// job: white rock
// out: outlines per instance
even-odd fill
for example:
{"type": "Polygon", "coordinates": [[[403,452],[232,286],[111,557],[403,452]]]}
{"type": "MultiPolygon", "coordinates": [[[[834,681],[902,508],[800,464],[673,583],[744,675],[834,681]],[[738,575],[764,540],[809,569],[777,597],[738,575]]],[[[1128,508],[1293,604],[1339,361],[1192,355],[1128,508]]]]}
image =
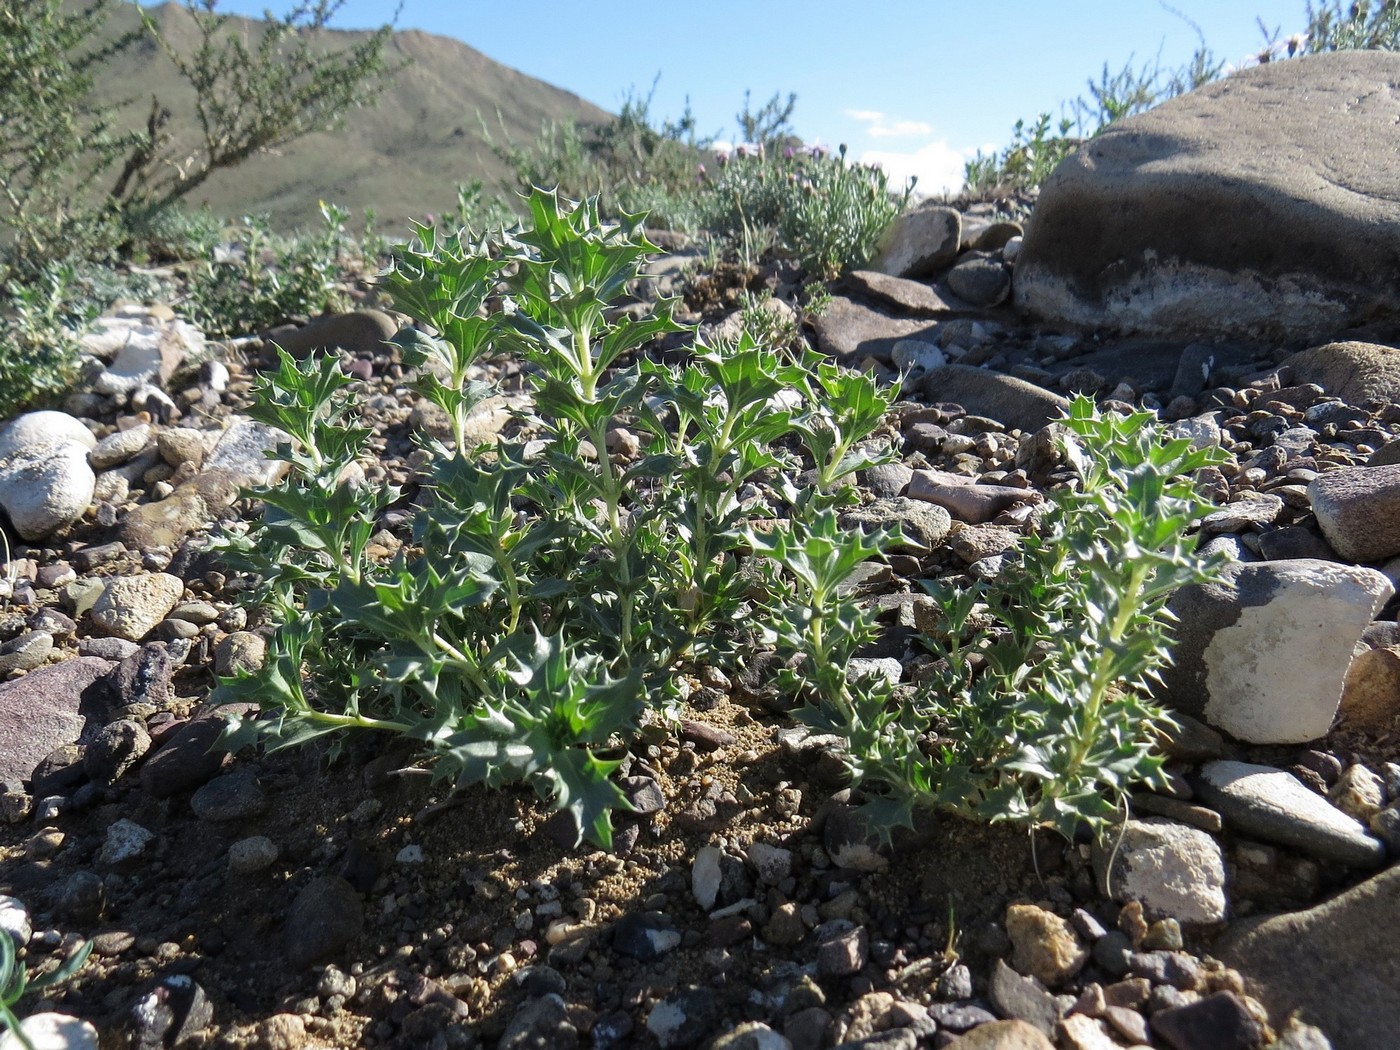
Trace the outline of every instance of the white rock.
{"type": "Polygon", "coordinates": [[[96,446],[97,440],[88,428],[80,421],[67,413],[53,410],[43,410],[21,414],[0,430],[0,460],[25,449],[42,447],[69,442],[80,444],[87,450],[96,446]]]}
{"type": "MultiPolygon", "coordinates": [[[[20,1029],[29,1040],[35,1050],[99,1050],[99,1039],[97,1030],[89,1023],[73,1016],[52,1012],[44,1012],[31,1015],[20,1021],[20,1029]]],[[[0,1038],[0,1050],[23,1050],[24,1045],[15,1033],[7,1031],[0,1038]]]]}
{"type": "Polygon", "coordinates": [[[1223,921],[1227,913],[1224,858],[1220,845],[1207,832],[1160,818],[1128,821],[1120,831],[1112,831],[1104,843],[1094,848],[1093,861],[1101,886],[1107,877],[1109,896],[1118,901],[1138,900],[1152,919],[1172,917],[1185,924],[1213,924],[1223,921]]]}
{"type": "Polygon", "coordinates": [[[89,453],[89,463],[96,470],[103,470],[127,461],[145,449],[151,438],[152,429],[149,424],[141,424],[127,430],[114,432],[99,442],[89,453]]]}
{"type": "Polygon", "coordinates": [[[204,472],[223,472],[242,485],[268,485],[276,483],[286,472],[288,465],[284,462],[267,458],[265,453],[275,450],[279,443],[291,443],[291,437],[279,429],[247,419],[238,419],[225,430],[204,463],[204,472]]]}
{"type": "Polygon", "coordinates": [[[116,821],[107,828],[105,841],[96,858],[98,864],[106,866],[118,866],[140,857],[155,836],[152,832],[131,820],[123,818],[116,821]]]}
{"type": "Polygon", "coordinates": [[[722,881],[721,861],[722,855],[721,850],[713,846],[704,846],[697,851],[692,870],[692,893],[704,911],[709,911],[714,907],[722,881]]]}
{"type": "Polygon", "coordinates": [[[1389,581],[1376,570],[1310,559],[1229,565],[1224,571],[1224,585],[1187,586],[1177,591],[1168,605],[1177,618],[1174,664],[1163,671],[1161,700],[1180,712],[1202,719],[1242,741],[1259,744],[1303,743],[1325,736],[1335,718],[1354,645],[1393,590],[1389,581]]]}
{"type": "Polygon", "coordinates": [[[938,347],[930,343],[909,339],[903,339],[895,343],[891,351],[891,359],[896,368],[906,372],[913,371],[924,372],[940,367],[948,363],[945,353],[938,347]]]}
{"type": "Polygon", "coordinates": [[[0,502],[20,536],[28,541],[41,539],[80,518],[91,504],[97,479],[87,460],[89,446],[73,441],[64,441],[53,445],[34,447],[16,454],[0,471],[0,502]]]}
{"type": "Polygon", "coordinates": [[[26,908],[21,901],[13,897],[0,895],[0,934],[8,934],[17,947],[23,947],[29,940],[32,934],[32,928],[26,908]]]}
{"type": "Polygon", "coordinates": [[[114,577],[107,582],[101,595],[91,609],[92,621],[106,633],[135,642],[140,640],[171,611],[183,595],[184,583],[179,577],[166,573],[152,573],[134,576],[114,577]]]}

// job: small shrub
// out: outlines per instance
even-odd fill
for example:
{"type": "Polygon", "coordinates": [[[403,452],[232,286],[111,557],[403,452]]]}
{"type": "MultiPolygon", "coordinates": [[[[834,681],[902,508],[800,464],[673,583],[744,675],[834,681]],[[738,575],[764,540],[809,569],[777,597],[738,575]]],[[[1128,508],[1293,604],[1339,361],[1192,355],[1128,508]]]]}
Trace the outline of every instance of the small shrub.
{"type": "Polygon", "coordinates": [[[890,398],[870,378],[760,344],[746,332],[734,342],[701,348],[683,369],[626,359],[656,336],[678,329],[665,302],[652,317],[609,317],[607,308],[635,278],[648,251],[638,215],[603,224],[596,200],[573,205],[536,189],[524,228],[479,239],[420,226],[384,280],[396,306],[436,334],[409,328],[398,339],[421,393],[453,421],[450,442],[425,441],[433,501],[414,519],[412,543],[387,562],[367,554],[380,512],[400,497],[394,489],[346,481],[369,438],[336,357],[282,362],[262,383],[250,414],[291,435],[277,453],[292,466],[286,484],[257,492],[267,509],[247,537],[230,539],[230,555],[262,577],[257,599],[276,627],[264,669],[220,685],[219,699],[257,701],[263,716],[233,721],[229,746],[259,740],[276,749],[347,729],[393,732],[423,742],[438,775],[491,786],[522,782],[575,816],[580,833],[605,846],[610,840],[609,811],[624,803],[610,776],[644,709],[667,709],[676,700],[676,665],[698,653],[723,650],[742,626],[747,584],[738,573],[746,519],[769,508],[743,494],[770,473],[794,477],[800,463],[789,447],[805,448],[818,488],[786,503],[796,515],[839,499],[842,478],[875,460],[857,445],[882,419],[890,398]],[[492,390],[476,379],[479,361],[508,351],[528,359],[539,447],[505,439],[487,456],[466,443],[468,416],[492,390]],[[635,450],[608,452],[621,426],[636,438],[635,450]]]}
{"type": "Polygon", "coordinates": [[[348,262],[357,255],[357,246],[344,227],[349,214],[344,209],[322,203],[323,228],[316,234],[283,239],[271,233],[264,218],[246,217],[233,231],[233,243],[217,247],[189,275],[183,311],[209,336],[224,337],[260,332],[293,318],[345,307],[342,283],[348,262]]]}
{"type": "Polygon", "coordinates": [[[1171,617],[1164,603],[1177,586],[1214,578],[1217,565],[1196,555],[1186,531],[1203,505],[1192,488],[1192,472],[1221,458],[1218,451],[1192,450],[1186,440],[1166,440],[1145,411],[1122,417],[1102,416],[1082,397],[1071,407],[1065,448],[1080,477],[1076,485],[1056,491],[1048,515],[992,582],[960,590],[935,589],[946,628],[929,645],[940,658],[933,683],[895,702],[894,687],[880,678],[851,682],[843,669],[872,632],[868,617],[839,589],[856,566],[878,550],[878,543],[849,537],[825,519],[750,538],[786,575],[789,591],[765,605],[763,621],[780,654],[801,668],[787,679],[809,726],[844,737],[850,770],[873,796],[869,811],[880,827],[909,822],[914,807],[936,807],[976,819],[1050,826],[1069,838],[1082,821],[1098,831],[1122,813],[1129,789],[1158,779],[1163,759],[1154,754],[1156,732],[1168,719],[1145,695],[1169,657],[1171,617]]]}

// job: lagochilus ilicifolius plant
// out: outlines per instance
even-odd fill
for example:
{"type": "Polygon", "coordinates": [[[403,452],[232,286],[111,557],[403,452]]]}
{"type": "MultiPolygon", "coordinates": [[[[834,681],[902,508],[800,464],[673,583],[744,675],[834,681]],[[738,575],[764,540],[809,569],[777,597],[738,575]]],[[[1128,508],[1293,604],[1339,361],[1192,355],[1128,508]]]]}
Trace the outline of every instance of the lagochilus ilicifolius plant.
{"type": "Polygon", "coordinates": [[[792,351],[761,346],[750,334],[696,349],[685,367],[662,367],[638,352],[659,335],[679,330],[666,301],[642,318],[607,309],[637,279],[649,245],[636,215],[603,223],[594,200],[573,204],[538,189],[527,198],[526,226],[479,238],[419,226],[383,281],[397,308],[419,323],[395,337],[421,395],[447,413],[449,440],[424,439],[426,488],[407,543],[390,558],[371,542],[383,511],[401,501],[402,493],[363,481],[369,431],[357,421],[352,385],[333,356],[297,363],[287,356],[261,381],[251,415],[289,434],[276,454],[290,465],[285,482],[258,492],[265,513],[229,551],[262,580],[255,598],[275,629],[263,669],[222,682],[221,699],[257,701],[261,716],[235,720],[225,743],[283,747],[346,730],[394,733],[422,742],[438,774],[465,783],[524,783],[576,818],[579,834],[608,846],[611,810],[626,803],[612,777],[645,709],[666,709],[678,699],[676,669],[699,654],[722,651],[737,629],[747,596],[737,573],[749,518],[772,514],[762,486],[813,465],[817,488],[785,503],[795,516],[842,500],[845,476],[881,456],[862,451],[893,396],[875,383],[792,351]],[[493,392],[481,364],[508,353],[524,357],[531,397],[530,440],[505,439],[480,449],[470,442],[470,414],[493,392]]]}
{"type": "Polygon", "coordinates": [[[1048,511],[994,580],[963,589],[935,588],[945,630],[927,642],[939,659],[933,682],[894,705],[891,684],[874,678],[851,684],[842,670],[848,657],[870,637],[871,628],[852,598],[830,597],[878,544],[842,535],[827,516],[750,540],[784,570],[789,588],[770,592],[765,621],[779,652],[800,669],[786,684],[803,704],[798,715],[815,728],[843,736],[850,770],[869,792],[872,823],[885,829],[909,822],[916,806],[935,807],[976,819],[1048,826],[1070,837],[1082,821],[1098,833],[1122,813],[1127,791],[1159,780],[1163,758],[1153,752],[1168,719],[1146,694],[1170,656],[1171,616],[1165,601],[1179,586],[1216,578],[1217,562],[1196,554],[1187,530],[1205,505],[1193,489],[1193,472],[1220,459],[1219,449],[1193,449],[1187,440],[1166,440],[1150,414],[1100,415],[1088,399],[1078,398],[1065,421],[1064,448],[1078,481],[1053,493],[1048,511]]]}

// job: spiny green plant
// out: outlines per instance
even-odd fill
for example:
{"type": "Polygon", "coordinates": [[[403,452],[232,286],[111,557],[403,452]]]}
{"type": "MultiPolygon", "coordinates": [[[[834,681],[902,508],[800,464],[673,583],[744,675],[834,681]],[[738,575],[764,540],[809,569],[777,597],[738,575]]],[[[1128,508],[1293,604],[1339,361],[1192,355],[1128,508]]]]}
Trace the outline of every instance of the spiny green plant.
{"type": "Polygon", "coordinates": [[[723,650],[740,626],[746,593],[737,575],[747,520],[770,509],[756,494],[767,475],[794,476],[804,463],[789,446],[806,447],[821,488],[788,503],[795,513],[842,499],[842,478],[881,456],[860,448],[891,397],[871,379],[758,343],[748,334],[697,351],[685,367],[665,367],[636,354],[656,336],[678,330],[665,301],[649,316],[616,315],[607,308],[635,279],[649,250],[636,214],[605,224],[595,199],[572,205],[554,193],[534,190],[524,227],[481,238],[419,226],[384,280],[396,306],[422,325],[397,337],[419,392],[452,420],[448,442],[424,440],[430,501],[413,520],[410,542],[389,560],[374,557],[369,544],[381,513],[401,497],[395,489],[358,480],[370,432],[357,421],[352,385],[333,356],[297,363],[287,355],[261,380],[251,415],[288,433],[276,454],[290,465],[285,483],[257,492],[265,510],[248,535],[229,539],[228,556],[261,578],[256,600],[275,631],[264,668],[223,682],[217,697],[261,704],[259,719],[233,718],[228,746],[258,741],[277,749],[348,729],[390,732],[422,741],[437,774],[465,783],[524,783],[575,817],[580,833],[605,846],[610,840],[609,812],[624,802],[610,776],[644,709],[667,709],[676,701],[676,666],[702,652],[723,650]],[[471,443],[467,421],[491,388],[481,380],[483,361],[509,352],[528,360],[534,441],[505,440],[480,451],[471,443]]]}
{"type": "Polygon", "coordinates": [[[26,1050],[35,1050],[33,1042],[23,1030],[21,1021],[14,1011],[14,1007],[29,992],[55,987],[71,978],[85,963],[93,947],[91,940],[86,942],[57,968],[37,977],[31,976],[22,962],[18,959],[15,943],[6,931],[0,929],[0,1027],[16,1038],[26,1050]]]}
{"type": "Polygon", "coordinates": [[[879,545],[850,540],[828,519],[750,538],[790,579],[788,596],[765,605],[764,623],[780,654],[800,665],[787,684],[805,702],[800,714],[811,726],[843,736],[851,772],[871,793],[870,814],[880,827],[909,823],[914,807],[936,807],[976,819],[1048,826],[1070,838],[1082,821],[1098,832],[1121,814],[1130,788],[1159,779],[1163,759],[1154,752],[1157,731],[1169,721],[1146,695],[1170,656],[1169,594],[1182,585],[1215,578],[1216,563],[1196,554],[1186,532],[1203,506],[1192,485],[1193,472],[1220,459],[1219,450],[1192,449],[1186,440],[1166,440],[1148,412],[1102,416],[1081,396],[1065,421],[1064,451],[1078,473],[1077,484],[1057,490],[1039,526],[993,580],[962,589],[934,588],[946,629],[928,642],[939,659],[932,684],[894,704],[892,686],[881,680],[849,681],[842,669],[872,630],[851,599],[840,595],[841,584],[879,545]]]}

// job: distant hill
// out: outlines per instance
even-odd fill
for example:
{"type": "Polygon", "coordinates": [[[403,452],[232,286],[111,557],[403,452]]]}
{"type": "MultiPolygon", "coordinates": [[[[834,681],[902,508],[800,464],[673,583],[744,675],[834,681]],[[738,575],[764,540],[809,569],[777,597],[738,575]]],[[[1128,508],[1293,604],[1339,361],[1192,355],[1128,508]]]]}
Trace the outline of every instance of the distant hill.
{"type": "MultiPolygon", "coordinates": [[[[492,191],[508,173],[485,142],[478,113],[499,140],[501,123],[517,143],[532,143],[545,121],[599,123],[611,115],[576,95],[520,73],[451,38],[410,30],[395,33],[385,52],[390,65],[402,68],[390,79],[376,106],[350,112],[338,132],[313,134],[272,155],[256,157],[235,168],[214,175],[186,199],[186,208],[206,206],[217,215],[268,214],[278,229],[318,224],[317,202],[324,199],[350,208],[357,221],[365,208],[375,209],[379,228],[389,234],[401,230],[408,218],[442,212],[456,205],[455,185],[478,177],[492,191]]],[[[143,125],[153,94],[176,113],[174,127],[196,134],[191,91],[155,43],[145,39],[102,69],[93,91],[106,106],[124,102],[116,112],[131,126],[143,125]]],[[[197,34],[184,6],[168,2],[151,11],[171,41],[194,43],[197,34]]],[[[139,24],[136,8],[118,4],[106,26],[111,38],[139,24]]],[[[326,31],[334,43],[366,38],[368,31],[326,31]]],[[[229,21],[255,34],[258,22],[233,16],[229,21]]]]}

